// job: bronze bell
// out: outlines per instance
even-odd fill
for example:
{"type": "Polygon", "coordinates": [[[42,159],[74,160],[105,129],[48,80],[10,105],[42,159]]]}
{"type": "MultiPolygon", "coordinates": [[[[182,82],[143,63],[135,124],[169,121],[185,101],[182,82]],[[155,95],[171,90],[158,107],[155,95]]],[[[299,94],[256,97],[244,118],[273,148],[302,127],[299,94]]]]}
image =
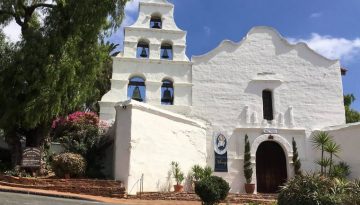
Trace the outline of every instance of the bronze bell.
{"type": "Polygon", "coordinates": [[[154,24],[152,28],[160,29],[161,27],[160,26],[160,22],[154,22],[154,24]]]}
{"type": "Polygon", "coordinates": [[[172,103],[173,99],[173,98],[169,89],[167,88],[164,92],[162,99],[162,102],[165,103],[172,103]]]}
{"type": "Polygon", "coordinates": [[[141,96],[141,94],[140,90],[138,86],[136,86],[133,92],[132,99],[137,101],[142,102],[143,100],[141,96]]]}
{"type": "Polygon", "coordinates": [[[169,59],[169,57],[168,53],[167,48],[165,48],[162,56],[163,59],[169,59]]]}
{"type": "Polygon", "coordinates": [[[140,57],[144,58],[148,57],[145,47],[142,47],[142,51],[140,55],[140,57]]]}

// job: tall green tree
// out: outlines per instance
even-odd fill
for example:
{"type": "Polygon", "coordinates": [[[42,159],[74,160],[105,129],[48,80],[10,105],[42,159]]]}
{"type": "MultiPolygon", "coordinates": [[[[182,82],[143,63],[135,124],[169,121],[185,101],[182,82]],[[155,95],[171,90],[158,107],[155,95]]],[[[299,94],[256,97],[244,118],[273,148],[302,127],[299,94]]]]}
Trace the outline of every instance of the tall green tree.
{"type": "Polygon", "coordinates": [[[292,159],[294,167],[294,171],[295,175],[302,175],[301,168],[301,162],[299,158],[298,150],[297,149],[297,145],[295,140],[293,137],[292,141],[293,155],[292,159]]]}
{"type": "Polygon", "coordinates": [[[246,179],[246,183],[249,184],[252,182],[252,177],[253,171],[251,163],[250,143],[248,137],[247,133],[245,136],[245,143],[244,158],[244,162],[243,166],[245,179],[246,179]]]}
{"type": "Polygon", "coordinates": [[[6,26],[9,22],[14,21],[21,27],[21,40],[14,44],[7,42],[3,35],[0,36],[0,64],[0,129],[3,129],[7,141],[13,150],[13,160],[14,164],[19,162],[20,146],[20,139],[25,137],[27,146],[40,146],[48,135],[52,120],[59,115],[65,115],[80,108],[98,96],[102,93],[96,86],[97,80],[108,63],[108,47],[100,44],[99,41],[112,31],[120,27],[123,17],[123,11],[127,0],[54,0],[50,1],[40,0],[1,0],[0,5],[0,26],[6,26]]]}
{"type": "Polygon", "coordinates": [[[352,94],[346,94],[348,95],[344,95],[344,103],[345,109],[346,123],[351,123],[360,122],[360,113],[357,111],[351,108],[351,104],[356,100],[355,96],[352,94]]]}

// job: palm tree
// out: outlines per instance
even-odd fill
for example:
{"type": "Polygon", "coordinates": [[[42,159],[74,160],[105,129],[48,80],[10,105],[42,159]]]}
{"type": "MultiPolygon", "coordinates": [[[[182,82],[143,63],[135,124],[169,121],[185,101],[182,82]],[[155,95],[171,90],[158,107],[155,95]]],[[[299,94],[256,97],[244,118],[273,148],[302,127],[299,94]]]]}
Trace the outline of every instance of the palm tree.
{"type": "Polygon", "coordinates": [[[338,153],[339,154],[341,150],[340,145],[339,145],[332,141],[331,141],[327,143],[324,148],[325,151],[330,154],[330,158],[329,171],[329,176],[332,169],[333,161],[333,156],[334,156],[338,157],[338,153]]]}
{"type": "MultiPolygon", "coordinates": [[[[315,148],[319,149],[320,147],[321,151],[321,160],[319,161],[324,161],[324,148],[326,145],[327,144],[332,141],[331,137],[327,132],[321,131],[313,135],[312,142],[315,148]]],[[[323,163],[318,163],[321,167],[321,173],[323,176],[324,172],[324,166],[320,165],[323,163]]]]}

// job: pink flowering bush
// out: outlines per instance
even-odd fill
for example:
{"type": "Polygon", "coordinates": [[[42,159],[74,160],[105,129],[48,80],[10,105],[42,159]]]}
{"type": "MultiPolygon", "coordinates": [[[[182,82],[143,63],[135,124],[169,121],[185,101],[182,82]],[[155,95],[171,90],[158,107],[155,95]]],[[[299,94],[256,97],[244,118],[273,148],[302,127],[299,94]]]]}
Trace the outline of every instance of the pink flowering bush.
{"type": "Polygon", "coordinates": [[[65,118],[57,118],[57,119],[53,121],[52,126],[53,129],[55,129],[59,126],[66,124],[73,123],[78,123],[87,124],[91,125],[98,126],[100,121],[96,113],[90,112],[82,112],[78,111],[69,115],[65,118]]]}
{"type": "Polygon", "coordinates": [[[99,174],[102,167],[102,158],[104,147],[103,149],[103,144],[107,144],[103,141],[109,140],[105,137],[104,137],[109,126],[106,122],[100,121],[98,115],[92,112],[75,112],[65,117],[54,120],[52,126],[52,137],[54,141],[60,142],[67,152],[79,154],[83,156],[87,162],[86,175],[90,177],[103,177],[99,174]]]}
{"type": "Polygon", "coordinates": [[[69,152],[81,154],[82,156],[86,157],[88,150],[92,149],[97,143],[100,139],[101,135],[99,124],[99,119],[96,113],[90,112],[79,112],[79,111],[68,115],[67,117],[55,119],[52,126],[53,128],[53,140],[60,142],[64,146],[65,150],[69,152]]]}

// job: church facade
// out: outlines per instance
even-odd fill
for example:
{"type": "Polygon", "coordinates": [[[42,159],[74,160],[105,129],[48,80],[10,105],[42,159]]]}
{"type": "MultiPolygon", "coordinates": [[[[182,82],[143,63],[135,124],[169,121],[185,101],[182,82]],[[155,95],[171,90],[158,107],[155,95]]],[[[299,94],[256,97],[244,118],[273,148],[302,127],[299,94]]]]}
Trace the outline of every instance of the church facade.
{"type": "Polygon", "coordinates": [[[230,183],[232,193],[244,192],[245,179],[243,174],[244,144],[245,134],[249,137],[254,172],[252,181],[256,186],[257,192],[270,192],[285,180],[294,176],[292,160],[293,152],[291,144],[293,139],[297,142],[302,168],[305,172],[319,169],[314,162],[320,154],[312,147],[311,138],[315,131],[328,131],[342,148],[340,159],[348,163],[352,169],[351,178],[360,178],[360,163],[355,154],[360,144],[360,124],[345,124],[342,81],[339,61],[328,59],[318,54],[303,43],[291,44],[272,28],[266,27],[254,27],[240,42],[224,41],[215,49],[201,56],[195,56],[190,59],[186,56],[186,32],[177,27],[174,20],[174,5],[164,0],[144,0],[140,2],[138,19],[133,25],[125,28],[124,51],[114,58],[111,90],[100,100],[100,119],[114,122],[115,134],[114,163],[114,178],[123,181],[129,194],[137,193],[141,178],[144,191],[169,191],[173,181],[168,172],[172,161],[178,162],[186,175],[193,165],[208,165],[214,169],[214,174],[222,177],[230,183]]]}

